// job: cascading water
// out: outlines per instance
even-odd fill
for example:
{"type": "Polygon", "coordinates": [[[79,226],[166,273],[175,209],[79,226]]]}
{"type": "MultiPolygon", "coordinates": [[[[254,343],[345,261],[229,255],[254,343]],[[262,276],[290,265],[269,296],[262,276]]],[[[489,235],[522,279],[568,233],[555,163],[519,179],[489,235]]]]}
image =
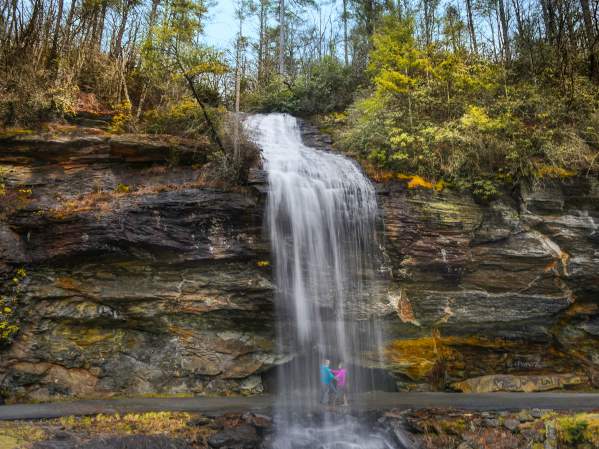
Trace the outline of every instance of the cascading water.
{"type": "Polygon", "coordinates": [[[279,375],[279,397],[276,407],[277,430],[274,447],[280,449],[317,447],[328,448],[388,448],[389,444],[348,417],[340,420],[340,413],[326,413],[327,408],[319,402],[319,362],[326,358],[332,361],[333,368],[341,361],[350,367],[348,384],[351,396],[367,382],[353,366],[357,366],[358,357],[381,346],[372,322],[368,319],[369,305],[375,296],[375,264],[377,251],[376,226],[377,202],[374,188],[355,163],[342,156],[304,146],[296,118],[283,114],[249,116],[244,125],[261,149],[269,182],[267,217],[274,258],[278,316],[278,341],[282,350],[293,353],[296,357],[279,375]],[[314,415],[323,410],[319,424],[305,423],[305,417],[314,415]]]}

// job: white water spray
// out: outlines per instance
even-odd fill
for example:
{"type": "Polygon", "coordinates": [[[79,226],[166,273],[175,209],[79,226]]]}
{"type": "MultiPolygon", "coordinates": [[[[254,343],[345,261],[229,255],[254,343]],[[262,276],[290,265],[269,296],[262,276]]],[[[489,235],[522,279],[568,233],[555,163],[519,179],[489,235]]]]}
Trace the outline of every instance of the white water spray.
{"type": "Polygon", "coordinates": [[[305,415],[325,408],[319,402],[319,362],[325,358],[332,360],[334,365],[341,361],[350,366],[349,379],[350,395],[369,381],[350,368],[359,366],[358,357],[381,346],[370,316],[370,302],[377,299],[374,279],[377,249],[376,232],[377,203],[374,187],[354,162],[342,156],[313,149],[304,145],[296,118],[284,114],[252,115],[244,124],[261,149],[269,183],[267,218],[274,259],[278,317],[278,340],[281,350],[294,353],[297,358],[280,374],[277,413],[278,420],[275,447],[280,449],[312,447],[316,440],[321,448],[342,448],[365,447],[376,449],[390,447],[382,438],[378,439],[354,422],[331,420],[327,413],[319,426],[299,422],[305,415]],[[308,441],[300,444],[298,435],[304,435],[308,441]]]}

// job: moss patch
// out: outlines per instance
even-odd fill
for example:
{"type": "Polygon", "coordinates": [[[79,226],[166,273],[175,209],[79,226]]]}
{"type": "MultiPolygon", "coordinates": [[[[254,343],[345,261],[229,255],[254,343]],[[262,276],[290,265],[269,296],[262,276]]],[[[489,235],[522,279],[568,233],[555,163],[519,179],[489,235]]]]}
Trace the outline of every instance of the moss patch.
{"type": "Polygon", "coordinates": [[[20,449],[27,445],[44,439],[47,437],[47,433],[44,429],[33,423],[17,421],[15,422],[0,422],[0,449],[20,449]]]}
{"type": "Polygon", "coordinates": [[[568,445],[564,447],[578,447],[586,444],[590,444],[594,447],[599,447],[599,413],[581,413],[576,415],[558,417],[556,420],[556,427],[558,434],[559,442],[568,445]]]}
{"type": "Polygon", "coordinates": [[[8,129],[0,130],[0,139],[7,139],[25,135],[29,135],[34,134],[34,131],[30,129],[18,128],[6,128],[8,129]]]}
{"type": "Polygon", "coordinates": [[[433,370],[442,362],[454,365],[463,365],[462,354],[455,348],[462,346],[476,347],[490,349],[499,348],[503,349],[513,347],[512,343],[499,339],[493,340],[475,337],[440,337],[434,336],[414,339],[401,339],[395,340],[388,345],[385,352],[393,369],[406,375],[413,380],[423,380],[432,374],[433,370]]]}

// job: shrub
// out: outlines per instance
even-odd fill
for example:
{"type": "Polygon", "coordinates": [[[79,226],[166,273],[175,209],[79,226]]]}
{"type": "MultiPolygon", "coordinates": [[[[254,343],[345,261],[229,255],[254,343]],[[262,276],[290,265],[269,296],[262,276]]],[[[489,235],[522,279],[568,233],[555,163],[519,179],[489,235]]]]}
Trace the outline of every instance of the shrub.
{"type": "Polygon", "coordinates": [[[8,65],[0,81],[0,124],[4,126],[24,125],[29,126],[48,119],[60,118],[73,113],[75,109],[77,94],[79,90],[71,72],[67,70],[59,72],[56,77],[48,70],[35,68],[30,64],[18,64],[8,65]]]}
{"type": "Polygon", "coordinates": [[[355,83],[350,68],[343,65],[335,58],[328,56],[321,60],[313,62],[292,82],[278,76],[273,77],[268,83],[248,95],[247,102],[250,110],[258,112],[283,112],[306,116],[343,110],[352,102],[355,83]]]}
{"type": "Polygon", "coordinates": [[[19,329],[17,319],[16,310],[18,303],[18,299],[21,292],[22,283],[27,278],[27,273],[25,269],[21,267],[16,270],[12,278],[3,290],[7,293],[0,297],[0,346],[10,342],[19,329]]]}
{"type": "Polygon", "coordinates": [[[125,101],[118,105],[115,109],[115,114],[112,119],[111,125],[109,130],[113,133],[121,133],[125,132],[129,130],[129,126],[132,119],[132,106],[129,101],[125,101]]]}
{"type": "MultiPolygon", "coordinates": [[[[154,134],[170,134],[193,138],[205,136],[208,130],[207,125],[202,112],[196,101],[188,96],[178,101],[172,102],[149,111],[144,114],[141,126],[143,131],[154,134]]],[[[207,107],[212,120],[221,129],[226,111],[222,108],[207,107]]]]}
{"type": "Polygon", "coordinates": [[[10,340],[14,334],[18,333],[18,327],[15,323],[15,319],[14,316],[15,312],[13,302],[9,299],[0,296],[0,345],[10,340]]]}
{"type": "Polygon", "coordinates": [[[599,444],[599,416],[591,414],[580,414],[571,416],[565,416],[558,419],[557,424],[558,435],[560,442],[568,444],[568,447],[577,447],[582,444],[589,443],[599,444]]]}
{"type": "Polygon", "coordinates": [[[249,109],[255,112],[272,112],[297,113],[298,109],[297,99],[290,85],[285,82],[284,78],[275,75],[270,81],[259,87],[254,91],[249,94],[246,100],[249,109]]]}
{"type": "MultiPolygon", "coordinates": [[[[576,92],[575,98],[563,92],[562,86],[547,80],[532,82],[528,77],[518,78],[493,61],[478,59],[466,52],[439,46],[423,49],[415,38],[413,20],[386,17],[374,35],[369,67],[372,83],[349,107],[346,119],[332,126],[335,139],[341,149],[377,170],[414,174],[433,181],[444,179],[471,189],[479,200],[487,201],[495,196],[502,184],[513,184],[522,178],[541,177],[566,177],[597,169],[599,158],[599,88],[583,77],[572,79],[576,92]]],[[[336,121],[324,117],[324,123],[330,125],[336,121]]]]}
{"type": "Polygon", "coordinates": [[[346,67],[333,57],[328,56],[314,63],[294,83],[292,91],[296,101],[296,112],[301,115],[310,115],[344,110],[352,102],[354,89],[351,68],[346,67]]]}
{"type": "Polygon", "coordinates": [[[127,185],[122,183],[118,183],[115,189],[115,192],[120,193],[129,193],[131,189],[130,186],[127,185]]]}

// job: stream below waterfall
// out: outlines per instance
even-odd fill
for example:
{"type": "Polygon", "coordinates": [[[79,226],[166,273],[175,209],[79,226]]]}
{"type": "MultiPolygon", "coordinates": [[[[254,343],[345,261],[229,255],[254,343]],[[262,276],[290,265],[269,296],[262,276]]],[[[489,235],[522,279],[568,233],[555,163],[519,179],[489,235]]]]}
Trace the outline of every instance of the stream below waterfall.
{"type": "Polygon", "coordinates": [[[343,397],[340,390],[336,395],[321,383],[319,372],[325,360],[329,360],[332,369],[342,363],[348,367],[346,393],[351,402],[357,400],[355,393],[364,390],[370,382],[363,370],[351,369],[360,365],[360,358],[369,354],[374,361],[381,358],[382,338],[375,320],[369,314],[371,303],[380,299],[376,285],[377,266],[380,260],[376,228],[378,210],[375,189],[356,163],[340,155],[311,148],[303,144],[298,120],[287,114],[250,115],[245,122],[245,128],[261,150],[269,185],[266,223],[272,247],[278,320],[277,341],[281,351],[297,355],[278,375],[278,398],[275,409],[276,429],[272,446],[276,449],[303,449],[312,448],[335,449],[354,448],[383,449],[396,447],[388,439],[344,412],[344,408],[337,404],[343,397]]]}

